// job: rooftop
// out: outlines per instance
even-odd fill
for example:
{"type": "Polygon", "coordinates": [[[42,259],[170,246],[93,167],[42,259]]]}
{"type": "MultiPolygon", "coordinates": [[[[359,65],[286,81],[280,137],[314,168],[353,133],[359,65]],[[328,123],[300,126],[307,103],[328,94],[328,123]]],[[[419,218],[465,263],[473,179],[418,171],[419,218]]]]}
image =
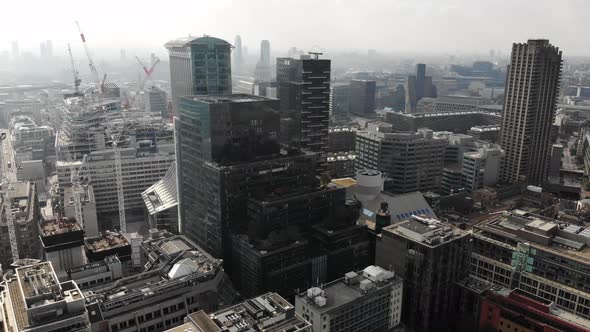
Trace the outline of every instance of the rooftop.
{"type": "Polygon", "coordinates": [[[313,307],[315,311],[321,314],[351,303],[352,302],[367,295],[367,293],[372,291],[382,289],[391,285],[401,283],[402,279],[393,273],[378,266],[369,266],[362,271],[346,273],[345,277],[326,284],[321,287],[313,287],[297,295],[297,299],[302,301],[313,307]]]}
{"type": "Polygon", "coordinates": [[[104,235],[98,237],[85,239],[86,247],[91,250],[95,252],[99,252],[112,249],[121,247],[130,246],[130,244],[123,234],[118,232],[110,231],[106,231],[104,235]]]}
{"type": "Polygon", "coordinates": [[[186,319],[199,329],[198,331],[209,332],[225,331],[234,332],[252,332],[256,331],[275,332],[281,332],[285,331],[294,332],[308,330],[311,324],[296,314],[294,306],[279,295],[275,293],[267,293],[260,296],[245,301],[229,308],[214,313],[208,317],[205,313],[201,311],[189,315],[186,319]]]}
{"type": "Polygon", "coordinates": [[[64,217],[65,218],[58,219],[42,220],[40,221],[41,235],[45,237],[46,236],[51,236],[59,234],[62,234],[74,231],[79,231],[82,229],[78,223],[74,218],[70,218],[64,217]]]}
{"type": "Polygon", "coordinates": [[[213,37],[208,35],[204,35],[199,37],[191,36],[190,35],[186,37],[182,37],[172,40],[168,41],[164,46],[168,49],[182,47],[187,47],[192,44],[229,44],[228,42],[219,38],[213,37]]]}
{"type": "Polygon", "coordinates": [[[209,104],[230,103],[246,103],[264,101],[275,100],[263,97],[245,94],[231,94],[233,95],[213,96],[206,96],[208,95],[200,96],[188,96],[184,97],[187,98],[209,104]]]}
{"type": "Polygon", "coordinates": [[[222,270],[220,261],[212,257],[185,237],[181,235],[173,235],[165,231],[150,231],[151,237],[141,243],[142,250],[146,252],[147,262],[143,273],[123,278],[93,291],[102,311],[119,310],[124,307],[129,307],[132,311],[143,304],[147,298],[163,296],[173,290],[183,289],[187,287],[194,287],[195,283],[204,283],[212,280],[216,285],[220,278],[216,278],[222,270]]]}
{"type": "Polygon", "coordinates": [[[395,234],[405,238],[413,242],[419,243],[425,246],[432,247],[436,247],[459,238],[466,237],[468,233],[453,226],[453,225],[442,222],[435,218],[430,217],[426,215],[413,215],[408,219],[399,223],[388,226],[383,229],[383,234],[388,233],[395,234]]]}
{"type": "Polygon", "coordinates": [[[12,307],[14,311],[17,326],[17,330],[21,331],[33,326],[38,326],[56,320],[61,319],[63,315],[74,314],[82,314],[85,310],[83,305],[77,301],[83,301],[83,296],[81,292],[74,282],[68,281],[60,284],[56,275],[50,262],[36,262],[30,265],[22,266],[16,269],[14,277],[9,279],[7,283],[7,288],[12,307]],[[64,308],[68,310],[64,313],[64,308]],[[68,303],[67,307],[64,303],[68,303]],[[73,303],[75,300],[77,304],[73,303]]]}
{"type": "Polygon", "coordinates": [[[511,240],[529,244],[533,247],[583,262],[584,264],[588,264],[590,257],[590,231],[587,231],[590,227],[572,227],[568,224],[549,218],[539,216],[523,211],[514,211],[500,217],[487,220],[474,226],[474,235],[480,237],[492,237],[496,238],[500,236],[511,240]]]}

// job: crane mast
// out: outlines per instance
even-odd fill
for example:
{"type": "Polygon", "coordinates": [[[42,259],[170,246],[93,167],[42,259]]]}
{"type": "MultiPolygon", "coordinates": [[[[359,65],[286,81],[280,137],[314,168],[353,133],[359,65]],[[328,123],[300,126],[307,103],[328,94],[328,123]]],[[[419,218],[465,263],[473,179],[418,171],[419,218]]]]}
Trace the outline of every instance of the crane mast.
{"type": "Polygon", "coordinates": [[[102,90],[101,85],[100,78],[96,67],[88,47],[84,33],[82,31],[80,26],[78,22],[76,20],[76,22],[85,51],[86,55],[88,59],[90,69],[92,74],[93,74],[95,82],[99,89],[101,89],[99,92],[102,94],[102,90]]]}
{"type": "Polygon", "coordinates": [[[72,70],[74,79],[75,91],[77,95],[79,92],[79,87],[81,83],[81,79],[79,78],[79,74],[75,66],[74,60],[69,42],[67,45],[68,47],[68,51],[70,59],[72,70]]]}

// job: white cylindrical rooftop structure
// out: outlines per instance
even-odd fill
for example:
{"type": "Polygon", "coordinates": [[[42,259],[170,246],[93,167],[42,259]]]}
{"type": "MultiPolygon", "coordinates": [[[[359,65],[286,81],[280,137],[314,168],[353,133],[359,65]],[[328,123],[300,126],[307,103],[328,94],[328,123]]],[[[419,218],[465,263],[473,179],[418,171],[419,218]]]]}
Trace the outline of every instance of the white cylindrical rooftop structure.
{"type": "Polygon", "coordinates": [[[383,189],[384,180],[381,172],[376,170],[372,170],[364,169],[356,172],[356,179],[357,181],[355,194],[357,199],[362,202],[370,201],[375,199],[383,189]]]}

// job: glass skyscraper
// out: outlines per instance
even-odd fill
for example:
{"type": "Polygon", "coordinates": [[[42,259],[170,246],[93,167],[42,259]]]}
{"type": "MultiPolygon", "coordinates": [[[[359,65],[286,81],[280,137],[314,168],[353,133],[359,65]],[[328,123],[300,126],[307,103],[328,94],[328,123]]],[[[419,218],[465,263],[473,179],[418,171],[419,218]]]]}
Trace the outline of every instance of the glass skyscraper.
{"type": "Polygon", "coordinates": [[[178,105],[180,97],[191,95],[226,95],[231,94],[231,51],[233,46],[226,41],[221,39],[205,35],[201,37],[187,37],[174,40],[167,42],[164,46],[168,49],[170,58],[171,88],[172,106],[174,115],[178,115],[178,105]]]}

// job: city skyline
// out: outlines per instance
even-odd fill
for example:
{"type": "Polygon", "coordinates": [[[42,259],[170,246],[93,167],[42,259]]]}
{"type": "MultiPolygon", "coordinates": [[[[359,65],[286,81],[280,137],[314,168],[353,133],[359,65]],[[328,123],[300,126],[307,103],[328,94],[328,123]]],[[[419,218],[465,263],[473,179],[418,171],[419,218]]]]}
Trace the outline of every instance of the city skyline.
{"type": "MultiPolygon", "coordinates": [[[[281,2],[252,1],[238,2],[229,0],[212,3],[179,4],[185,9],[179,12],[174,5],[158,8],[157,14],[163,18],[169,16],[175,19],[168,24],[153,24],[153,20],[142,18],[157,13],[150,7],[140,9],[137,2],[113,3],[118,9],[114,12],[108,4],[85,12],[69,0],[61,0],[56,2],[35,4],[38,8],[26,16],[8,15],[0,24],[0,30],[9,32],[0,36],[0,51],[10,51],[12,41],[18,40],[21,52],[39,53],[39,42],[53,39],[55,55],[66,55],[66,43],[71,43],[75,53],[83,51],[74,21],[79,21],[94,52],[119,52],[119,48],[138,49],[150,49],[164,54],[163,44],[172,36],[199,36],[207,34],[231,41],[237,33],[243,37],[242,44],[256,50],[261,40],[270,40],[274,53],[284,52],[292,46],[307,50],[328,50],[336,52],[364,51],[375,48],[379,53],[408,54],[421,53],[430,54],[487,53],[491,48],[507,54],[513,40],[550,39],[570,56],[590,55],[590,48],[577,39],[578,32],[588,30],[590,23],[582,16],[588,4],[579,0],[572,0],[557,2],[547,0],[537,1],[510,2],[503,0],[482,2],[476,5],[464,0],[446,1],[442,4],[424,0],[416,1],[373,1],[369,4],[346,0],[281,2]],[[304,15],[312,22],[317,18],[330,24],[300,25],[298,20],[289,19],[304,15]],[[193,17],[196,10],[211,13],[196,20],[193,17]],[[44,15],[56,8],[61,8],[55,15],[44,15]],[[314,12],[304,11],[310,5],[314,5],[314,12]],[[105,24],[105,22],[120,22],[123,24],[105,24]],[[220,22],[233,22],[229,26],[220,22]],[[488,24],[484,22],[498,22],[498,24],[488,24]],[[545,24],[549,19],[553,24],[545,24]],[[291,10],[284,11],[285,6],[291,10]],[[44,27],[40,32],[38,26],[44,27]]],[[[7,12],[28,11],[26,4],[12,2],[4,6],[7,12]]]]}

